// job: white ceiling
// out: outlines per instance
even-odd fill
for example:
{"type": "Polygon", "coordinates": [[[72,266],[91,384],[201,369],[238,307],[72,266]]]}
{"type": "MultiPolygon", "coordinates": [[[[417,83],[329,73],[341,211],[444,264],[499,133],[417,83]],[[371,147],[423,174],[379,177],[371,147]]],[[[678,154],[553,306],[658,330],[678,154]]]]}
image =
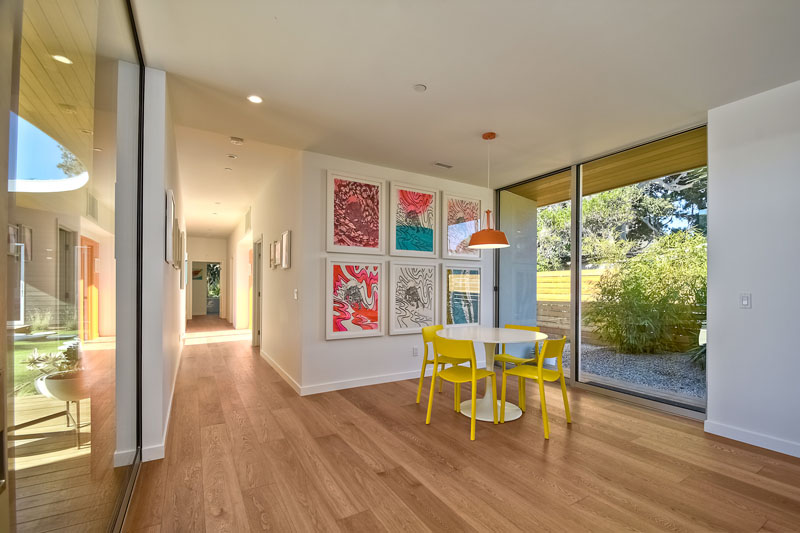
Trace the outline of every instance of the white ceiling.
{"type": "Polygon", "coordinates": [[[191,236],[226,237],[237,226],[264,182],[282,169],[297,151],[277,146],[254,142],[248,142],[240,146],[232,145],[228,136],[213,132],[178,126],[175,130],[178,159],[182,182],[183,200],[182,204],[188,232],[191,236]],[[237,159],[228,159],[227,154],[237,155],[237,159]],[[226,171],[224,167],[230,167],[232,171],[226,171]]]}
{"type": "MultiPolygon", "coordinates": [[[[657,2],[636,0],[493,0],[383,0],[293,1],[240,0],[222,3],[214,0],[176,0],[157,2],[139,0],[134,2],[147,65],[170,72],[175,117],[179,124],[267,143],[319,152],[472,183],[484,183],[486,164],[481,132],[494,129],[499,135],[493,145],[492,186],[504,185],[621,147],[705,122],[706,110],[800,78],[800,0],[673,0],[657,2]],[[257,106],[244,100],[249,93],[261,95],[265,102],[257,106]],[[436,160],[455,165],[451,171],[431,166],[436,160]],[[417,82],[429,86],[424,94],[411,89],[417,82]]],[[[185,183],[189,199],[201,188],[185,183]]],[[[195,164],[182,155],[181,169],[195,164]]]]}

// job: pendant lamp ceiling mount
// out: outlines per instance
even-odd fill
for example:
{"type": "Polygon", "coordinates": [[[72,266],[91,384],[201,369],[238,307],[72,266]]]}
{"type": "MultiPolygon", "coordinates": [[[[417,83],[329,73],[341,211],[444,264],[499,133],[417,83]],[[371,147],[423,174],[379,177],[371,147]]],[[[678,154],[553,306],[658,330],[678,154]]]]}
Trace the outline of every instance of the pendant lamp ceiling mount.
{"type": "MultiPolygon", "coordinates": [[[[484,229],[473,234],[470,239],[468,247],[472,249],[492,249],[505,248],[509,246],[508,240],[503,232],[498,230],[492,229],[492,221],[491,210],[486,210],[486,225],[484,229]]],[[[490,172],[490,163],[491,163],[489,143],[487,142],[487,186],[491,191],[490,172]]],[[[496,133],[490,131],[482,134],[482,138],[487,141],[490,141],[496,138],[496,133]]]]}

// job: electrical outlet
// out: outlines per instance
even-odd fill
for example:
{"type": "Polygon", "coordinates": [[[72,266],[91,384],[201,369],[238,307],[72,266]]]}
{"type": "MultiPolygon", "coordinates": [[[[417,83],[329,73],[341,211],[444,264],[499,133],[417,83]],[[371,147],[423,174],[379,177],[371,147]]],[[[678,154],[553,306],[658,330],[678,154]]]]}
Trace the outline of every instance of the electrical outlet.
{"type": "Polygon", "coordinates": [[[293,294],[294,301],[299,299],[298,289],[294,289],[293,294]]]}
{"type": "Polygon", "coordinates": [[[415,346],[413,347],[412,348],[412,356],[414,357],[418,357],[419,355],[419,348],[415,346]]]}

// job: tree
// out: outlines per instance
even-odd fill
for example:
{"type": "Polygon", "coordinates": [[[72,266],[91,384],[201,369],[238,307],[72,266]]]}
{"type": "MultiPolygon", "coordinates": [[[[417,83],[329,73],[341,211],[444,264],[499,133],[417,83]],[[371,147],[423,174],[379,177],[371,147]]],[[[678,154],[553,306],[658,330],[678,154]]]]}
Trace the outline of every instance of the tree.
{"type": "Polygon", "coordinates": [[[220,297],[220,279],[221,267],[219,263],[207,263],[207,276],[208,296],[213,297],[220,297]]]}
{"type": "Polygon", "coordinates": [[[73,153],[65,149],[62,145],[58,145],[61,152],[61,162],[57,164],[57,168],[61,169],[66,176],[70,178],[86,172],[86,168],[77,158],[73,153]]]}

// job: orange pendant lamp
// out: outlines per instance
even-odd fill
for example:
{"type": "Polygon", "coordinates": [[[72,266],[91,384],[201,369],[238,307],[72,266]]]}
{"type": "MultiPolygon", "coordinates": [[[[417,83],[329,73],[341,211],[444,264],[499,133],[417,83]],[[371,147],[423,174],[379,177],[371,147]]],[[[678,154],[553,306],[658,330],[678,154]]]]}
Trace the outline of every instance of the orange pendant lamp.
{"type": "MultiPolygon", "coordinates": [[[[478,231],[471,236],[468,247],[472,249],[494,249],[505,248],[510,246],[505,234],[501,231],[492,228],[492,223],[491,210],[486,210],[486,222],[485,229],[478,231]]],[[[496,132],[487,132],[482,135],[483,139],[487,141],[487,187],[491,190],[490,181],[490,141],[496,138],[496,132]]]]}

